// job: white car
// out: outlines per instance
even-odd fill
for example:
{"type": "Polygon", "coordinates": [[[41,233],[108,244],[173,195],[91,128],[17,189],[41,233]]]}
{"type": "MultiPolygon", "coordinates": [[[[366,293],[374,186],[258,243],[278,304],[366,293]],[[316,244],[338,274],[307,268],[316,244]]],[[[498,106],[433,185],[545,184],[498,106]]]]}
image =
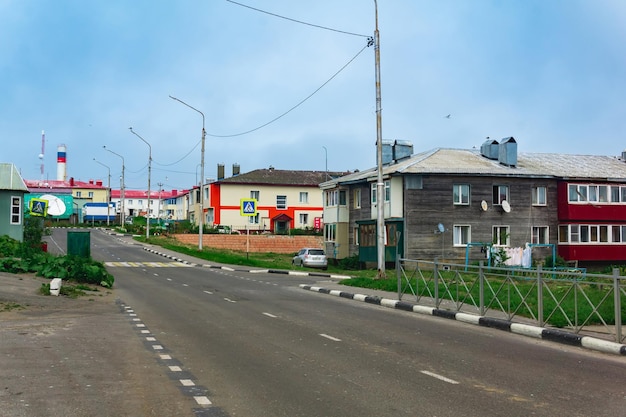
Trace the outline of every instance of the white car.
{"type": "Polygon", "coordinates": [[[327,269],[327,259],[323,250],[316,248],[305,248],[300,250],[297,254],[292,260],[292,265],[297,266],[302,266],[307,267],[327,269]]]}

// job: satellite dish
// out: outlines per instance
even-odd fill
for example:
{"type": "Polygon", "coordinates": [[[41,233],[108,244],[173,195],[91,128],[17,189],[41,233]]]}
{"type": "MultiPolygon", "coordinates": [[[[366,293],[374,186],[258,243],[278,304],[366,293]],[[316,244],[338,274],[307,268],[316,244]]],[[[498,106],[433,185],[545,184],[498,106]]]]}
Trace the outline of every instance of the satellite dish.
{"type": "Polygon", "coordinates": [[[441,223],[440,222],[437,226],[439,232],[442,233],[445,231],[445,228],[443,224],[441,223]]]}
{"type": "Polygon", "coordinates": [[[503,200],[501,204],[504,211],[504,212],[509,213],[511,210],[510,204],[505,200],[503,200]]]}
{"type": "Polygon", "coordinates": [[[38,198],[48,201],[48,207],[47,214],[54,216],[59,216],[65,213],[66,207],[63,201],[59,198],[55,196],[49,194],[45,194],[38,198]]]}
{"type": "Polygon", "coordinates": [[[483,211],[487,211],[488,209],[488,205],[486,201],[484,200],[482,200],[481,203],[481,208],[483,211]]]}

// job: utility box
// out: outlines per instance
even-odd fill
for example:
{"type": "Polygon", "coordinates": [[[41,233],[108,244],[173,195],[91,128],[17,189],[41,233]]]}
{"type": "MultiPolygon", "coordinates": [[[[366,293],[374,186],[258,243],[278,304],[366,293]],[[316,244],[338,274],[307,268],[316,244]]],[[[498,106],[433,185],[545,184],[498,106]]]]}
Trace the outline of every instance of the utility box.
{"type": "Polygon", "coordinates": [[[67,254],[77,256],[88,258],[90,257],[90,231],[67,231],[67,254]]]}

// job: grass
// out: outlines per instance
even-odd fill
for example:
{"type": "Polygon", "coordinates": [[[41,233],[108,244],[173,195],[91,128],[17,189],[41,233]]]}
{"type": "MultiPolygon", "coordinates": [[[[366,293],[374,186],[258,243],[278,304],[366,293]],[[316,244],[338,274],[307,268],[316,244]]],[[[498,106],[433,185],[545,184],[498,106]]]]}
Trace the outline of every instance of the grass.
{"type": "MultiPolygon", "coordinates": [[[[59,294],[74,299],[79,298],[77,297],[88,295],[87,291],[94,292],[99,290],[95,287],[83,284],[69,285],[64,282],[60,289],[59,294]]],[[[50,283],[42,283],[39,292],[43,295],[51,296],[50,289],[50,283]]]]}
{"type": "Polygon", "coordinates": [[[0,303],[0,312],[7,312],[15,310],[20,310],[26,308],[19,304],[11,302],[6,302],[4,303],[0,303]]]}

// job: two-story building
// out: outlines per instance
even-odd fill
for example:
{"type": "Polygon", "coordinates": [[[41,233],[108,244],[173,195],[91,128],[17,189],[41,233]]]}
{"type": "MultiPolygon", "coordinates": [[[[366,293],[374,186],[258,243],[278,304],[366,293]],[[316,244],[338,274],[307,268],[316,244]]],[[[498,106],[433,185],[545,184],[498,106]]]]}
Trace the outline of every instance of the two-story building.
{"type": "Polygon", "coordinates": [[[209,184],[209,200],[204,202],[207,213],[207,220],[212,219],[212,224],[229,226],[234,230],[248,230],[260,232],[282,233],[294,228],[305,229],[321,228],[323,204],[319,183],[339,174],[320,171],[278,170],[271,167],[267,169],[260,169],[218,180],[209,184]],[[257,203],[257,216],[241,216],[241,199],[255,199],[257,203]]]}
{"type": "MultiPolygon", "coordinates": [[[[484,258],[487,249],[494,246],[509,249],[531,247],[553,248],[566,260],[586,262],[626,262],[626,188],[626,163],[623,157],[527,153],[518,153],[515,138],[506,138],[501,141],[487,140],[479,150],[447,149],[440,148],[390,160],[383,166],[386,244],[386,260],[394,261],[396,249],[401,256],[422,259],[437,258],[456,262],[484,258]]],[[[325,208],[327,255],[339,258],[357,254],[362,262],[376,261],[376,192],[377,170],[373,168],[321,184],[326,196],[325,208]]]]}

